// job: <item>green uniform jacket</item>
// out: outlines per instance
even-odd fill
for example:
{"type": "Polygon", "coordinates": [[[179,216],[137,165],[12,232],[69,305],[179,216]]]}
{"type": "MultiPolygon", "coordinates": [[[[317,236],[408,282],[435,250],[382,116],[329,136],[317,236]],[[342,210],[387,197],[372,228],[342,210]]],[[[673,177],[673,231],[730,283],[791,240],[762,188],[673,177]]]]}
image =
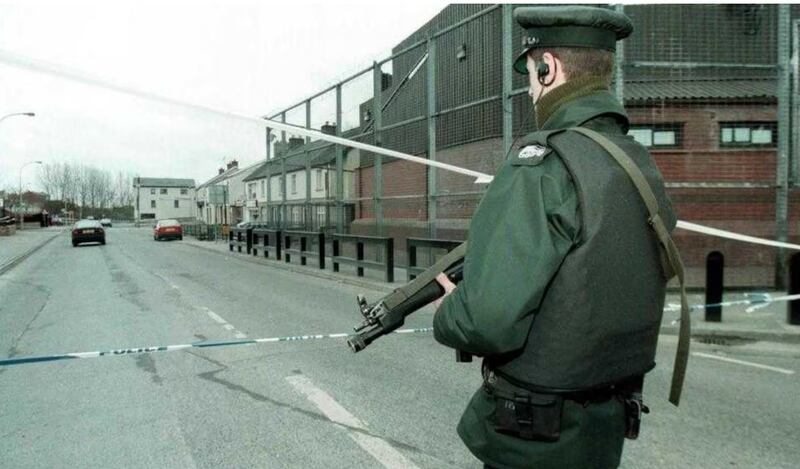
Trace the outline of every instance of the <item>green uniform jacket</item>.
{"type": "MultiPolygon", "coordinates": [[[[434,333],[436,340],[447,346],[484,356],[509,352],[523,347],[535,314],[550,282],[570,250],[579,240],[580,222],[577,193],[569,173],[561,159],[548,148],[542,157],[513,157],[504,163],[494,178],[475,213],[471,225],[462,283],[443,301],[434,318],[434,333]]],[[[602,468],[618,466],[624,438],[624,411],[621,403],[615,399],[586,407],[566,400],[562,416],[562,432],[559,441],[554,443],[528,441],[495,432],[492,421],[495,405],[494,398],[481,389],[476,392],[464,413],[458,427],[458,434],[475,456],[490,466],[501,468],[602,468]]],[[[581,126],[602,132],[627,133],[628,120],[624,110],[609,92],[600,91],[572,100],[558,107],[542,126],[542,131],[581,126]]],[[[598,146],[597,154],[585,158],[611,158],[598,146]]]]}

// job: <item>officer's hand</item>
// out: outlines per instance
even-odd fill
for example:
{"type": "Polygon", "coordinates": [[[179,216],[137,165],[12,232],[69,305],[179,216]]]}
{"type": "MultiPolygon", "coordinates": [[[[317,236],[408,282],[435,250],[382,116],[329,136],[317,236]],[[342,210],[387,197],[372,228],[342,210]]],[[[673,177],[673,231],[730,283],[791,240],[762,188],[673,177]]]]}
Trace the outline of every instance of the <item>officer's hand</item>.
{"type": "Polygon", "coordinates": [[[444,273],[440,273],[436,278],[436,280],[443,288],[445,292],[443,296],[438,299],[434,301],[434,305],[437,310],[440,306],[445,297],[446,297],[456,288],[456,284],[450,281],[448,277],[444,273]]]}

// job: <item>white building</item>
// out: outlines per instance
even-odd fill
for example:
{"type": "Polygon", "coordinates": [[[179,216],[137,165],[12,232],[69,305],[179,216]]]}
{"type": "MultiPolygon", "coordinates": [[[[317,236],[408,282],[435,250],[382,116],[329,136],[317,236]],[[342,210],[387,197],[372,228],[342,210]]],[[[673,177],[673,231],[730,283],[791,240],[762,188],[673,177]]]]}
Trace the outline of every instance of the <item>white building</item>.
{"type": "MultiPolygon", "coordinates": [[[[276,145],[275,157],[263,163],[248,176],[244,178],[247,199],[245,203],[244,221],[287,227],[318,229],[331,226],[335,221],[335,215],[332,211],[335,205],[336,183],[335,158],[335,147],[321,140],[304,146],[304,139],[291,139],[286,143],[281,142],[276,145]]],[[[348,200],[353,197],[354,187],[354,169],[358,167],[359,155],[357,150],[347,149],[344,156],[343,173],[343,199],[348,200]]]]}
{"type": "Polygon", "coordinates": [[[227,163],[227,168],[220,168],[217,175],[199,186],[197,190],[197,202],[196,215],[198,219],[207,224],[225,224],[234,225],[244,220],[244,214],[246,202],[245,186],[243,179],[249,175],[258,167],[258,163],[240,169],[237,160],[227,163]]]}
{"type": "Polygon", "coordinates": [[[193,179],[153,178],[137,177],[133,180],[135,195],[134,218],[137,222],[164,219],[177,219],[183,221],[192,221],[195,216],[195,183],[193,179]]]}

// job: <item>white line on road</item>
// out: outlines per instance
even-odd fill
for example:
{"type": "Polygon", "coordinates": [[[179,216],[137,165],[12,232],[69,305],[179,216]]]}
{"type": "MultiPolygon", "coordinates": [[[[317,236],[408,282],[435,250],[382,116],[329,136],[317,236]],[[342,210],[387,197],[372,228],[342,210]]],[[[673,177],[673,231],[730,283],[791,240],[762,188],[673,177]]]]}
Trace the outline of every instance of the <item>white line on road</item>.
{"type": "Polygon", "coordinates": [[[168,284],[172,289],[179,290],[179,287],[175,284],[171,282],[168,278],[154,271],[154,275],[158,277],[168,284]]]}
{"type": "Polygon", "coordinates": [[[695,356],[723,361],[767,370],[789,375],[795,374],[795,372],[787,369],[740,360],[717,355],[703,353],[697,352],[693,352],[692,355],[695,356]]]}
{"type": "Polygon", "coordinates": [[[216,322],[220,324],[227,330],[233,332],[235,337],[241,339],[247,338],[247,335],[237,330],[234,326],[229,323],[223,318],[208,308],[207,307],[203,307],[209,317],[216,322]]]}
{"type": "Polygon", "coordinates": [[[211,310],[205,307],[204,307],[209,317],[210,317],[215,321],[221,324],[227,324],[227,321],[226,321],[218,315],[211,310]]]}
{"type": "MultiPolygon", "coordinates": [[[[293,375],[285,378],[292,386],[316,406],[329,420],[351,428],[366,429],[366,425],[336,401],[327,393],[317,387],[306,377],[302,375],[293,375]]],[[[355,431],[348,431],[349,436],[362,448],[386,468],[395,469],[419,468],[406,458],[386,441],[378,437],[355,431]]]]}

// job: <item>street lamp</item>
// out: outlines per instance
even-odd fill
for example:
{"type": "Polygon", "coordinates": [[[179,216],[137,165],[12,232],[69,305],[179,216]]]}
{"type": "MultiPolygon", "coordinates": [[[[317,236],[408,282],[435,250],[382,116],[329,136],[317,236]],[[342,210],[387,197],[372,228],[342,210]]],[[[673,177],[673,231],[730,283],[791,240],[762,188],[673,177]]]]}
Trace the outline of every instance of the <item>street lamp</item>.
{"type": "Polygon", "coordinates": [[[11,113],[6,115],[2,117],[0,117],[0,122],[1,122],[7,118],[15,116],[23,116],[34,117],[36,113],[32,112],[18,112],[16,113],[11,113]]]}
{"type": "MultiPolygon", "coordinates": [[[[10,117],[17,116],[21,116],[34,117],[36,113],[32,112],[18,112],[12,113],[0,117],[0,122],[10,117]]],[[[22,199],[21,196],[21,175],[22,167],[20,170],[20,192],[18,195],[20,204],[22,199]]],[[[40,160],[37,164],[41,164],[40,160]]],[[[22,227],[22,223],[21,221],[20,227],[22,227]]],[[[23,169],[24,167],[26,165],[23,165],[23,169]]]]}
{"type": "Polygon", "coordinates": [[[26,163],[20,168],[19,175],[19,188],[18,197],[20,221],[20,230],[24,229],[24,215],[22,212],[22,170],[27,166],[33,164],[42,164],[42,160],[37,160],[35,161],[31,161],[26,163]]]}

